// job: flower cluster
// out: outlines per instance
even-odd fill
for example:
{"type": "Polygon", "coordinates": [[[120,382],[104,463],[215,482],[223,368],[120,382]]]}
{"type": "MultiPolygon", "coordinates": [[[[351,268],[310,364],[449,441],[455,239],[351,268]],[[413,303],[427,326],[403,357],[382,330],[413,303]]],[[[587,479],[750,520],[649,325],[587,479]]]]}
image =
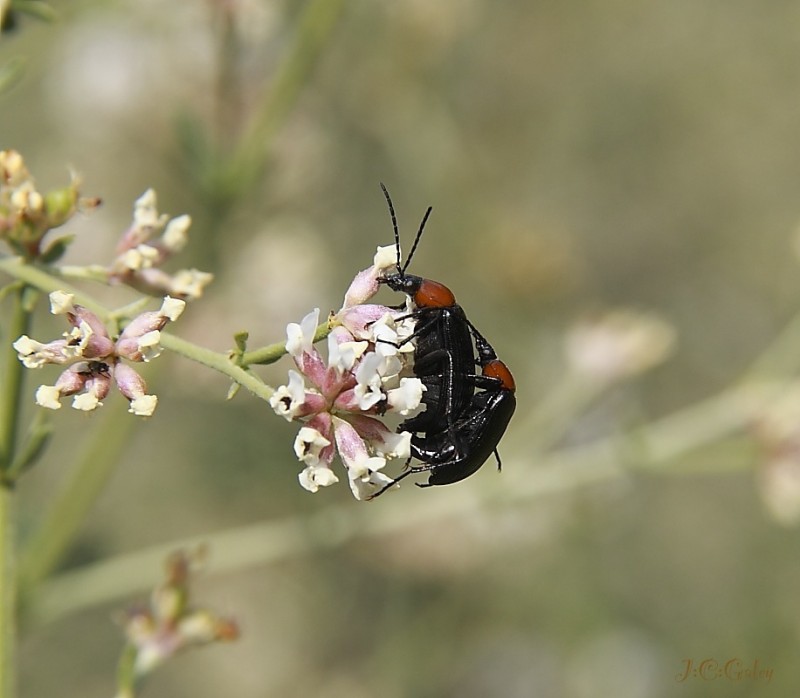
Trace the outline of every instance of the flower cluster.
{"type": "Polygon", "coordinates": [[[175,254],[184,248],[188,240],[188,231],[192,220],[187,214],[170,219],[168,215],[158,213],[156,195],[151,188],[135,201],[133,222],[117,244],[116,255],[109,268],[104,270],[110,282],[126,284],[151,295],[166,295],[187,299],[198,299],[213,278],[212,274],[194,269],[184,269],[170,275],[160,267],[175,254]]]}
{"type": "Polygon", "coordinates": [[[366,499],[393,481],[381,471],[391,458],[409,458],[411,433],[393,433],[377,417],[391,411],[404,415],[420,405],[423,387],[421,381],[409,375],[413,352],[412,342],[404,342],[413,332],[414,323],[408,312],[400,312],[384,306],[364,303],[377,291],[379,274],[394,263],[394,248],[379,248],[372,267],[357,274],[346,295],[343,308],[329,320],[333,328],[328,336],[327,360],[312,346],[320,315],[317,308],[298,324],[288,324],[286,348],[298,370],[290,370],[288,384],[277,388],[270,401],[273,410],[288,420],[298,420],[304,423],[295,440],[294,451],[306,466],[299,476],[300,484],[312,493],[339,480],[330,465],[337,452],[345,465],[351,490],[358,500],[366,499]]]}
{"type": "Polygon", "coordinates": [[[45,193],[39,191],[19,152],[12,150],[2,150],[0,154],[0,237],[17,253],[29,259],[41,259],[45,261],[55,261],[66,248],[67,238],[60,238],[44,248],[43,239],[47,232],[62,225],[79,210],[86,210],[98,207],[100,199],[79,197],[79,179],[74,174],[69,186],[45,193]]]}
{"type": "Polygon", "coordinates": [[[51,313],[65,316],[72,329],[64,333],[63,337],[45,344],[23,335],[12,344],[20,359],[27,368],[38,368],[46,364],[68,365],[53,386],[43,385],[36,390],[36,403],[43,407],[57,409],[61,408],[60,398],[74,395],[73,408],[89,412],[98,407],[109,393],[112,381],[130,402],[130,413],[142,416],[151,416],[157,406],[157,396],[146,394],[146,382],[133,368],[122,361],[137,362],[149,361],[160,354],[160,332],[167,322],[177,320],[186,305],[182,300],[166,297],[159,311],[143,313],[131,320],[116,340],[112,339],[104,324],[95,313],[73,302],[73,295],[58,291],[50,293],[51,313]]]}
{"type": "Polygon", "coordinates": [[[604,383],[610,383],[641,374],[666,360],[673,351],[676,335],[674,328],[656,314],[621,309],[579,322],[566,335],[566,352],[571,368],[586,378],[604,383]]]}
{"type": "Polygon", "coordinates": [[[762,461],[757,472],[757,481],[761,497],[768,513],[778,523],[785,526],[797,526],[800,521],[800,386],[796,383],[789,385],[783,395],[766,407],[755,425],[755,433],[762,448],[762,461]]]}
{"type": "Polygon", "coordinates": [[[135,678],[144,676],[178,652],[191,647],[201,646],[214,642],[236,640],[239,635],[239,629],[235,621],[221,617],[204,608],[194,608],[189,605],[189,585],[191,568],[194,559],[185,553],[175,553],[167,559],[167,580],[154,590],[148,606],[131,609],[124,614],[122,621],[129,645],[134,651],[131,670],[135,678]]]}

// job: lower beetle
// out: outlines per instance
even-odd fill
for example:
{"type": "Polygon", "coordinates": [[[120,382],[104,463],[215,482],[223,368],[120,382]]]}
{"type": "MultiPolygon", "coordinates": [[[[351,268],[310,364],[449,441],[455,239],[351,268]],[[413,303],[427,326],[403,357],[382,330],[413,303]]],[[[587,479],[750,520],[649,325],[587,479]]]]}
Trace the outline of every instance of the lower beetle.
{"type": "Polygon", "coordinates": [[[473,377],[474,383],[483,389],[475,394],[467,407],[454,422],[452,430],[412,437],[411,456],[421,461],[424,465],[412,467],[375,494],[372,498],[379,495],[409,475],[422,472],[431,472],[427,483],[416,483],[421,487],[451,484],[463,480],[476,472],[493,453],[496,457],[499,470],[501,465],[497,447],[516,409],[515,384],[512,374],[506,365],[498,359],[492,346],[472,327],[482,373],[473,377]]]}

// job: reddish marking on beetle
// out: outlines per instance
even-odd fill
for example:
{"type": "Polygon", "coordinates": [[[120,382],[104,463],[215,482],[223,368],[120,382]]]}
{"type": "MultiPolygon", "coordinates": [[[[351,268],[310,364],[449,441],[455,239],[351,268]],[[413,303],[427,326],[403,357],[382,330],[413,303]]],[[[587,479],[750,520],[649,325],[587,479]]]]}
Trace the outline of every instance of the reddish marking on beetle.
{"type": "Polygon", "coordinates": [[[452,291],[443,284],[429,279],[423,279],[418,290],[414,293],[414,302],[418,308],[450,308],[456,304],[456,300],[452,291]]]}
{"type": "Polygon", "coordinates": [[[514,392],[516,388],[513,376],[507,366],[501,360],[494,360],[482,367],[483,375],[499,379],[503,387],[503,389],[514,392]]]}

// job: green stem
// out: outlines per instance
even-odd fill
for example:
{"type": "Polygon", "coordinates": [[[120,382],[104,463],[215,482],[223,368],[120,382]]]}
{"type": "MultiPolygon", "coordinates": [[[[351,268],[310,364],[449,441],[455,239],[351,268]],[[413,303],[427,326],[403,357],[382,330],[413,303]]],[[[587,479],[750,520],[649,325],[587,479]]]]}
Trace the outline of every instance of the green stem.
{"type": "Polygon", "coordinates": [[[0,488],[0,698],[13,698],[16,694],[16,631],[17,627],[16,616],[16,575],[14,510],[14,490],[6,483],[1,483],[0,488]]]}
{"type": "Polygon", "coordinates": [[[18,426],[23,376],[24,369],[10,343],[29,331],[31,314],[28,306],[30,290],[23,287],[17,291],[6,336],[9,342],[2,351],[5,364],[3,368],[2,379],[3,383],[0,387],[0,469],[4,478],[8,467],[14,458],[18,426]]]}
{"type": "Polygon", "coordinates": [[[135,646],[129,643],[125,647],[120,658],[117,671],[117,693],[115,698],[134,698],[136,691],[136,669],[137,651],[135,646]]]}
{"type": "MultiPolygon", "coordinates": [[[[0,500],[0,698],[13,698],[16,691],[17,578],[15,540],[14,493],[12,485],[8,479],[8,469],[15,458],[23,380],[23,368],[11,346],[7,344],[1,353],[5,360],[2,376],[3,383],[0,387],[0,500]]],[[[14,305],[8,325],[6,339],[15,339],[29,330],[34,290],[23,286],[18,289],[13,300],[14,305]]]]}
{"type": "Polygon", "coordinates": [[[106,406],[75,466],[70,469],[71,476],[45,514],[38,529],[34,532],[23,549],[19,566],[21,587],[26,593],[32,591],[59,563],[70,546],[91,508],[110,477],[131,434],[138,421],[123,409],[123,401],[117,400],[106,406]]]}
{"type": "Polygon", "coordinates": [[[263,400],[268,400],[274,391],[271,387],[265,384],[254,374],[243,368],[232,363],[226,355],[207,349],[175,336],[162,332],[160,343],[164,348],[191,360],[213,369],[229,377],[263,400]]]}
{"type": "Polygon", "coordinates": [[[277,73],[256,112],[256,116],[244,136],[240,141],[231,161],[230,170],[236,178],[241,177],[248,185],[257,179],[263,165],[264,155],[270,143],[290,112],[319,58],[345,4],[343,0],[311,0],[302,11],[292,43],[277,73]]]}
{"type": "MultiPolygon", "coordinates": [[[[262,399],[268,400],[273,390],[244,368],[236,365],[224,354],[218,353],[167,333],[162,333],[162,346],[176,353],[226,375],[262,399]]],[[[105,322],[118,315],[121,311],[110,311],[91,297],[66,283],[62,278],[30,265],[15,257],[0,257],[0,270],[45,292],[60,290],[74,295],[76,302],[90,310],[105,322]]],[[[242,361],[246,365],[253,363],[272,363],[285,353],[285,345],[276,343],[265,348],[246,354],[245,358],[252,356],[257,361],[242,361]]],[[[328,329],[326,323],[318,328],[316,337],[322,338],[327,335],[328,329]]],[[[16,337],[26,332],[21,325],[9,331],[16,337]]],[[[12,352],[14,370],[20,372],[22,366],[12,352]]],[[[128,315],[127,309],[134,306],[126,306],[121,313],[128,315]]],[[[16,414],[16,408],[9,411],[16,414]]]]}
{"type": "MultiPolygon", "coordinates": [[[[70,613],[145,591],[152,583],[152,572],[171,551],[206,544],[212,551],[208,572],[227,573],[309,554],[314,549],[337,547],[355,540],[376,539],[404,531],[410,526],[434,526],[438,521],[473,514],[476,508],[475,492],[462,488],[423,500],[398,497],[395,501],[380,500],[380,508],[367,519],[364,507],[332,506],[308,516],[265,522],[170,542],[127,554],[119,555],[59,575],[45,584],[32,611],[35,622],[49,622],[70,613]]],[[[509,489],[507,483],[484,487],[480,497],[486,505],[516,501],[527,507],[531,499],[570,491],[621,477],[634,470],[677,474],[683,471],[673,466],[683,456],[704,445],[719,441],[749,425],[767,401],[783,389],[778,385],[732,389],[655,422],[626,436],[617,434],[586,444],[565,448],[544,457],[509,489]]],[[[510,446],[509,471],[521,472],[531,463],[524,433],[510,446]]]]}
{"type": "Polygon", "coordinates": [[[94,299],[68,283],[62,278],[26,262],[21,257],[0,257],[0,270],[15,278],[23,281],[36,288],[47,293],[60,290],[73,295],[77,303],[85,307],[97,315],[101,320],[105,321],[109,315],[109,311],[98,303],[94,299]]]}
{"type": "MultiPolygon", "coordinates": [[[[244,353],[241,358],[241,364],[244,366],[257,365],[264,365],[274,363],[287,353],[284,341],[267,345],[267,346],[244,353]]],[[[330,333],[331,327],[327,321],[319,325],[316,330],[313,341],[315,343],[325,339],[330,333]]]]}

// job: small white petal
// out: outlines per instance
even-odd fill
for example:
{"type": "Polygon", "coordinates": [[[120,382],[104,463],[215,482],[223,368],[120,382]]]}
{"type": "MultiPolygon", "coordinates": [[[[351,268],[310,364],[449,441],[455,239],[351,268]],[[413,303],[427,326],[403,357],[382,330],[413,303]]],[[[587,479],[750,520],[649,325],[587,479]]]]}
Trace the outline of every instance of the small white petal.
{"type": "Polygon", "coordinates": [[[387,460],[397,458],[406,459],[410,456],[410,452],[412,434],[408,432],[395,433],[386,431],[388,432],[382,436],[382,441],[376,440],[371,441],[376,453],[385,457],[387,460]]]}
{"type": "Polygon", "coordinates": [[[136,249],[129,249],[119,255],[118,260],[119,265],[125,269],[134,271],[140,269],[142,266],[141,256],[136,249]]]}
{"type": "Polygon", "coordinates": [[[177,271],[172,277],[170,287],[171,292],[184,296],[191,299],[196,299],[201,297],[204,289],[214,278],[213,274],[193,269],[177,271]]]}
{"type": "Polygon", "coordinates": [[[154,330],[144,334],[138,338],[138,346],[142,356],[142,360],[146,362],[158,357],[162,352],[162,348],[160,345],[160,331],[154,330]]]}
{"type": "Polygon", "coordinates": [[[130,402],[129,411],[131,413],[138,416],[151,416],[153,413],[157,405],[158,399],[156,395],[143,395],[136,398],[130,402]]]}
{"type": "Polygon", "coordinates": [[[397,262],[397,251],[395,246],[378,246],[373,261],[373,266],[380,270],[391,268],[395,266],[397,262]]]}
{"type": "Polygon", "coordinates": [[[55,315],[64,314],[72,311],[74,306],[74,295],[59,290],[53,292],[49,295],[51,307],[51,313],[55,315]]]}
{"type": "Polygon", "coordinates": [[[11,345],[18,353],[18,358],[26,368],[38,368],[49,363],[62,364],[66,363],[72,358],[80,355],[80,346],[71,346],[62,340],[58,340],[48,344],[43,344],[23,334],[11,345]]]}
{"type": "Polygon", "coordinates": [[[294,443],[294,450],[298,459],[312,466],[317,466],[320,462],[320,456],[322,451],[325,447],[330,446],[331,442],[327,439],[316,429],[309,427],[302,427],[298,433],[294,443]]]}
{"type": "Polygon", "coordinates": [[[307,466],[298,476],[299,482],[303,488],[313,493],[317,492],[320,487],[326,487],[338,482],[338,478],[333,471],[326,467],[307,466]]]}
{"type": "Polygon", "coordinates": [[[401,415],[404,415],[418,407],[421,401],[424,388],[421,380],[417,378],[402,378],[400,381],[400,387],[387,391],[387,401],[390,406],[401,415]]]}
{"type": "Polygon", "coordinates": [[[160,315],[167,318],[171,321],[177,320],[183,312],[186,306],[186,302],[182,300],[166,296],[159,311],[160,315]]]}
{"type": "Polygon", "coordinates": [[[362,474],[357,474],[348,469],[350,475],[349,482],[353,495],[357,500],[362,501],[368,499],[378,491],[382,489],[391,483],[394,479],[379,471],[386,464],[383,458],[370,458],[368,463],[364,464],[366,468],[362,474]],[[373,464],[378,467],[369,467],[373,464]]]}
{"type": "Polygon", "coordinates": [[[287,421],[291,421],[299,415],[300,411],[300,407],[304,404],[306,397],[306,390],[303,376],[290,368],[289,373],[289,381],[288,385],[279,386],[268,400],[274,411],[280,416],[284,417],[287,421]]]}
{"type": "Polygon", "coordinates": [[[142,268],[148,268],[158,263],[162,253],[156,248],[143,242],[135,248],[139,252],[142,262],[142,268]]]}
{"type": "Polygon", "coordinates": [[[37,405],[50,409],[56,410],[61,408],[60,397],[60,390],[54,386],[42,385],[37,389],[35,396],[35,401],[37,405]]]}
{"type": "Polygon", "coordinates": [[[74,397],[72,407],[75,409],[82,411],[91,411],[102,405],[99,399],[91,392],[86,392],[77,395],[74,397]]]}
{"type": "Polygon", "coordinates": [[[163,234],[162,239],[165,246],[172,252],[178,252],[186,245],[188,238],[188,230],[191,224],[191,220],[190,216],[185,214],[170,220],[163,234]]]}
{"type": "Polygon", "coordinates": [[[143,193],[135,202],[134,207],[134,224],[138,227],[150,227],[159,225],[160,221],[157,211],[157,198],[154,190],[150,188],[143,193]]]}
{"type": "Polygon", "coordinates": [[[18,352],[18,357],[25,367],[30,368],[38,368],[49,362],[49,358],[44,350],[47,346],[25,335],[21,335],[11,346],[18,352]]]}
{"type": "Polygon", "coordinates": [[[336,337],[333,333],[328,336],[328,367],[337,369],[340,373],[344,373],[352,369],[359,357],[363,355],[369,345],[366,341],[354,342],[338,342],[336,337]]]}
{"type": "Polygon", "coordinates": [[[383,382],[379,371],[385,360],[379,354],[372,352],[365,355],[359,364],[355,374],[357,382],[354,391],[360,409],[366,411],[385,398],[382,389],[383,382]]]}
{"type": "Polygon", "coordinates": [[[299,357],[305,352],[309,352],[313,344],[313,338],[317,327],[319,323],[319,308],[316,308],[304,317],[300,324],[290,322],[287,326],[287,336],[286,349],[289,354],[294,357],[299,357]]]}

